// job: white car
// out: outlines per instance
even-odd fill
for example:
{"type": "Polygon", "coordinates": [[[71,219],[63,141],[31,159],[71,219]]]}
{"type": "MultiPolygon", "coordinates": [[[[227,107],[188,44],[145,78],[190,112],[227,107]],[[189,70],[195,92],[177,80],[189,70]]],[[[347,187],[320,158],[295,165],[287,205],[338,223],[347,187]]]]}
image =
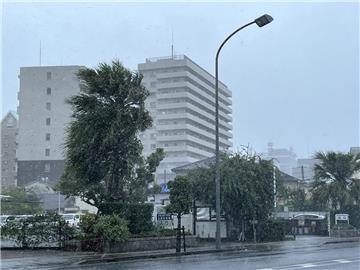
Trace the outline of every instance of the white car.
{"type": "Polygon", "coordinates": [[[10,216],[8,215],[1,215],[0,218],[0,227],[4,226],[6,224],[7,220],[7,218],[10,216]]]}
{"type": "Polygon", "coordinates": [[[64,214],[60,215],[64,218],[64,220],[70,225],[68,226],[77,227],[80,221],[80,214],[64,214]]]}

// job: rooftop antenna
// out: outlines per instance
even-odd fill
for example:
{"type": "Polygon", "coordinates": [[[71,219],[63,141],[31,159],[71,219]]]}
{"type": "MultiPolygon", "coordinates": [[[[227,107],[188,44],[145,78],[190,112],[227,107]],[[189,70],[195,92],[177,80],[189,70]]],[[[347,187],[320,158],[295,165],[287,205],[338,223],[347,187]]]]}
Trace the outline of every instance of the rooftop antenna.
{"type": "Polygon", "coordinates": [[[172,34],[171,49],[171,56],[173,60],[174,58],[174,49],[173,51],[174,47],[173,45],[174,43],[173,32],[173,28],[172,30],[172,34]]]}
{"type": "Polygon", "coordinates": [[[41,67],[41,62],[42,58],[41,60],[42,53],[41,46],[41,39],[40,41],[39,54],[39,64],[41,67]]]}

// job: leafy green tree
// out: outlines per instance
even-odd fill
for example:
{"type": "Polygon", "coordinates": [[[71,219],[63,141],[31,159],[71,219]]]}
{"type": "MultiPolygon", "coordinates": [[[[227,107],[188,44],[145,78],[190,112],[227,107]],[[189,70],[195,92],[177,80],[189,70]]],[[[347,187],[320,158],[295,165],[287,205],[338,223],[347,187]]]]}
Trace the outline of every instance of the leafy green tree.
{"type": "Polygon", "coordinates": [[[71,97],[68,101],[72,108],[72,121],[68,127],[65,145],[66,159],[65,169],[59,185],[61,192],[69,196],[80,196],[82,200],[92,205],[97,206],[104,202],[120,201],[127,202],[131,197],[134,201],[143,199],[146,183],[151,180],[149,175],[153,172],[161,157],[161,153],[156,152],[154,157],[150,157],[145,162],[142,153],[142,144],[138,137],[139,132],[143,131],[152,125],[152,120],[145,106],[144,102],[149,93],[141,83],[142,77],[139,73],[128,70],[118,61],[114,61],[110,64],[102,63],[95,69],[86,68],[79,71],[78,75],[81,85],[81,94],[71,97]]]}
{"type": "Polygon", "coordinates": [[[297,188],[299,189],[292,190],[290,189],[288,193],[289,194],[289,198],[288,200],[290,207],[292,211],[303,211],[307,210],[308,205],[305,192],[303,189],[297,188]]]}
{"type": "MultiPolygon", "coordinates": [[[[274,206],[273,182],[273,166],[272,161],[263,160],[258,156],[252,155],[246,152],[237,153],[227,157],[223,157],[220,164],[221,186],[221,202],[222,210],[227,220],[240,230],[244,232],[244,222],[254,219],[259,220],[259,223],[268,219],[274,206]]],[[[199,168],[189,172],[188,176],[191,181],[194,198],[198,201],[215,206],[214,173],[214,165],[207,168],[199,168]]],[[[280,180],[278,185],[281,185],[280,180]]]]}
{"type": "Polygon", "coordinates": [[[137,176],[131,183],[129,193],[129,198],[131,202],[139,203],[144,201],[148,192],[148,185],[155,182],[154,174],[158,166],[165,156],[165,151],[161,148],[157,148],[155,152],[151,154],[146,158],[145,163],[141,162],[137,170],[137,176]]]}
{"type": "Polygon", "coordinates": [[[10,196],[8,197],[2,198],[1,203],[1,211],[2,215],[30,215],[39,213],[43,211],[39,199],[35,193],[28,193],[21,188],[16,187],[12,188],[6,189],[2,191],[2,195],[10,196]]]}
{"type": "Polygon", "coordinates": [[[168,186],[170,190],[169,198],[171,203],[167,207],[167,212],[174,213],[177,217],[177,234],[176,251],[180,253],[181,241],[181,215],[189,213],[191,206],[192,201],[191,192],[191,184],[188,178],[184,176],[177,176],[173,181],[169,181],[168,186]]]}
{"type": "Polygon", "coordinates": [[[326,204],[333,209],[343,209],[344,206],[353,204],[354,202],[358,204],[360,203],[359,198],[359,184],[360,179],[355,178],[356,173],[360,172],[360,154],[345,153],[329,151],[330,152],[317,152],[314,157],[320,162],[315,165],[315,179],[312,191],[312,196],[317,198],[320,203],[326,204]]]}
{"type": "Polygon", "coordinates": [[[231,220],[235,225],[239,225],[245,220],[259,220],[259,223],[268,219],[274,206],[273,181],[273,166],[271,161],[263,160],[259,157],[252,155],[235,154],[223,161],[221,168],[221,172],[223,181],[222,185],[223,199],[223,209],[226,214],[228,220],[231,220]]]}

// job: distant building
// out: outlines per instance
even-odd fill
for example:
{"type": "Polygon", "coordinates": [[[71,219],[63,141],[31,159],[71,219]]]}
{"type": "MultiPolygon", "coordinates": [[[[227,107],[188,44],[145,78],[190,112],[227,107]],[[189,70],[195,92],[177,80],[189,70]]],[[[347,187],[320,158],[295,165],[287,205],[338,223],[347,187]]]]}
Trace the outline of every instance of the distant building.
{"type": "MultiPolygon", "coordinates": [[[[180,56],[146,59],[145,63],[139,64],[138,69],[143,76],[143,84],[151,92],[146,101],[146,107],[150,112],[153,119],[153,127],[142,133],[140,137],[144,145],[144,155],[148,156],[158,148],[163,148],[167,155],[158,168],[155,177],[158,184],[165,183],[175,178],[175,173],[170,170],[174,168],[213,156],[215,151],[215,78],[185,55],[180,56]]],[[[227,151],[232,145],[232,125],[231,92],[224,83],[219,82],[219,122],[220,150],[227,151]]]]}
{"type": "Polygon", "coordinates": [[[315,165],[319,162],[315,159],[298,159],[297,161],[297,165],[296,167],[292,169],[292,175],[297,178],[300,179],[301,179],[307,182],[310,182],[314,180],[314,171],[315,165]]]}
{"type": "Polygon", "coordinates": [[[360,147],[351,147],[350,149],[350,153],[353,154],[360,154],[360,147]]]}
{"type": "Polygon", "coordinates": [[[41,207],[46,211],[58,212],[63,213],[71,212],[92,213],[97,213],[97,208],[86,203],[81,201],[80,197],[73,197],[75,196],[68,197],[64,195],[60,194],[54,190],[52,186],[42,181],[37,181],[26,184],[24,187],[26,192],[30,192],[34,193],[38,196],[41,207]]]}
{"type": "Polygon", "coordinates": [[[59,179],[63,172],[64,166],[64,149],[63,145],[65,137],[65,129],[70,119],[71,109],[69,105],[64,102],[67,98],[80,92],[79,81],[76,74],[82,66],[47,66],[42,67],[24,67],[20,68],[20,91],[18,95],[19,105],[18,109],[19,119],[18,149],[17,153],[18,165],[18,184],[23,185],[35,181],[40,181],[53,183],[59,179]]]}
{"type": "Polygon", "coordinates": [[[17,185],[17,173],[16,150],[17,146],[16,143],[16,139],[18,132],[18,116],[16,112],[10,110],[1,121],[1,187],[13,187],[17,185]]]}
{"type": "Polygon", "coordinates": [[[268,143],[268,150],[267,152],[263,154],[263,158],[269,160],[273,159],[275,164],[277,165],[279,169],[289,175],[292,175],[292,169],[296,167],[297,165],[297,157],[295,153],[293,152],[292,148],[288,149],[284,148],[273,148],[273,143],[268,143]]]}
{"type": "Polygon", "coordinates": [[[281,171],[280,170],[280,174],[281,180],[282,180],[285,187],[293,190],[298,188],[306,190],[305,189],[305,182],[298,178],[287,174],[281,171]]]}

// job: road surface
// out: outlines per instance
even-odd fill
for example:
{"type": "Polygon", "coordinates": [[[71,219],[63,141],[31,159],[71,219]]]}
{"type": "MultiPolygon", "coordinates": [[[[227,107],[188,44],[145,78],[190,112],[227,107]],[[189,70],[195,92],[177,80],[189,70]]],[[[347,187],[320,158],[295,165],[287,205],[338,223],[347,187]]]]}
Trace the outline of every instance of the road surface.
{"type": "Polygon", "coordinates": [[[183,270],[194,269],[198,270],[227,269],[235,270],[239,269],[244,270],[286,270],[309,269],[324,269],[329,270],[333,269],[360,270],[360,242],[328,244],[321,244],[318,238],[310,237],[299,238],[295,241],[286,241],[275,245],[263,246],[256,250],[236,251],[196,255],[150,259],[121,261],[104,263],[100,261],[98,263],[86,264],[79,264],[80,257],[61,256],[61,252],[57,253],[53,251],[46,256],[38,257],[29,256],[28,258],[10,258],[2,260],[2,269],[74,269],[107,270],[133,270],[138,269],[155,270],[183,270]]]}

